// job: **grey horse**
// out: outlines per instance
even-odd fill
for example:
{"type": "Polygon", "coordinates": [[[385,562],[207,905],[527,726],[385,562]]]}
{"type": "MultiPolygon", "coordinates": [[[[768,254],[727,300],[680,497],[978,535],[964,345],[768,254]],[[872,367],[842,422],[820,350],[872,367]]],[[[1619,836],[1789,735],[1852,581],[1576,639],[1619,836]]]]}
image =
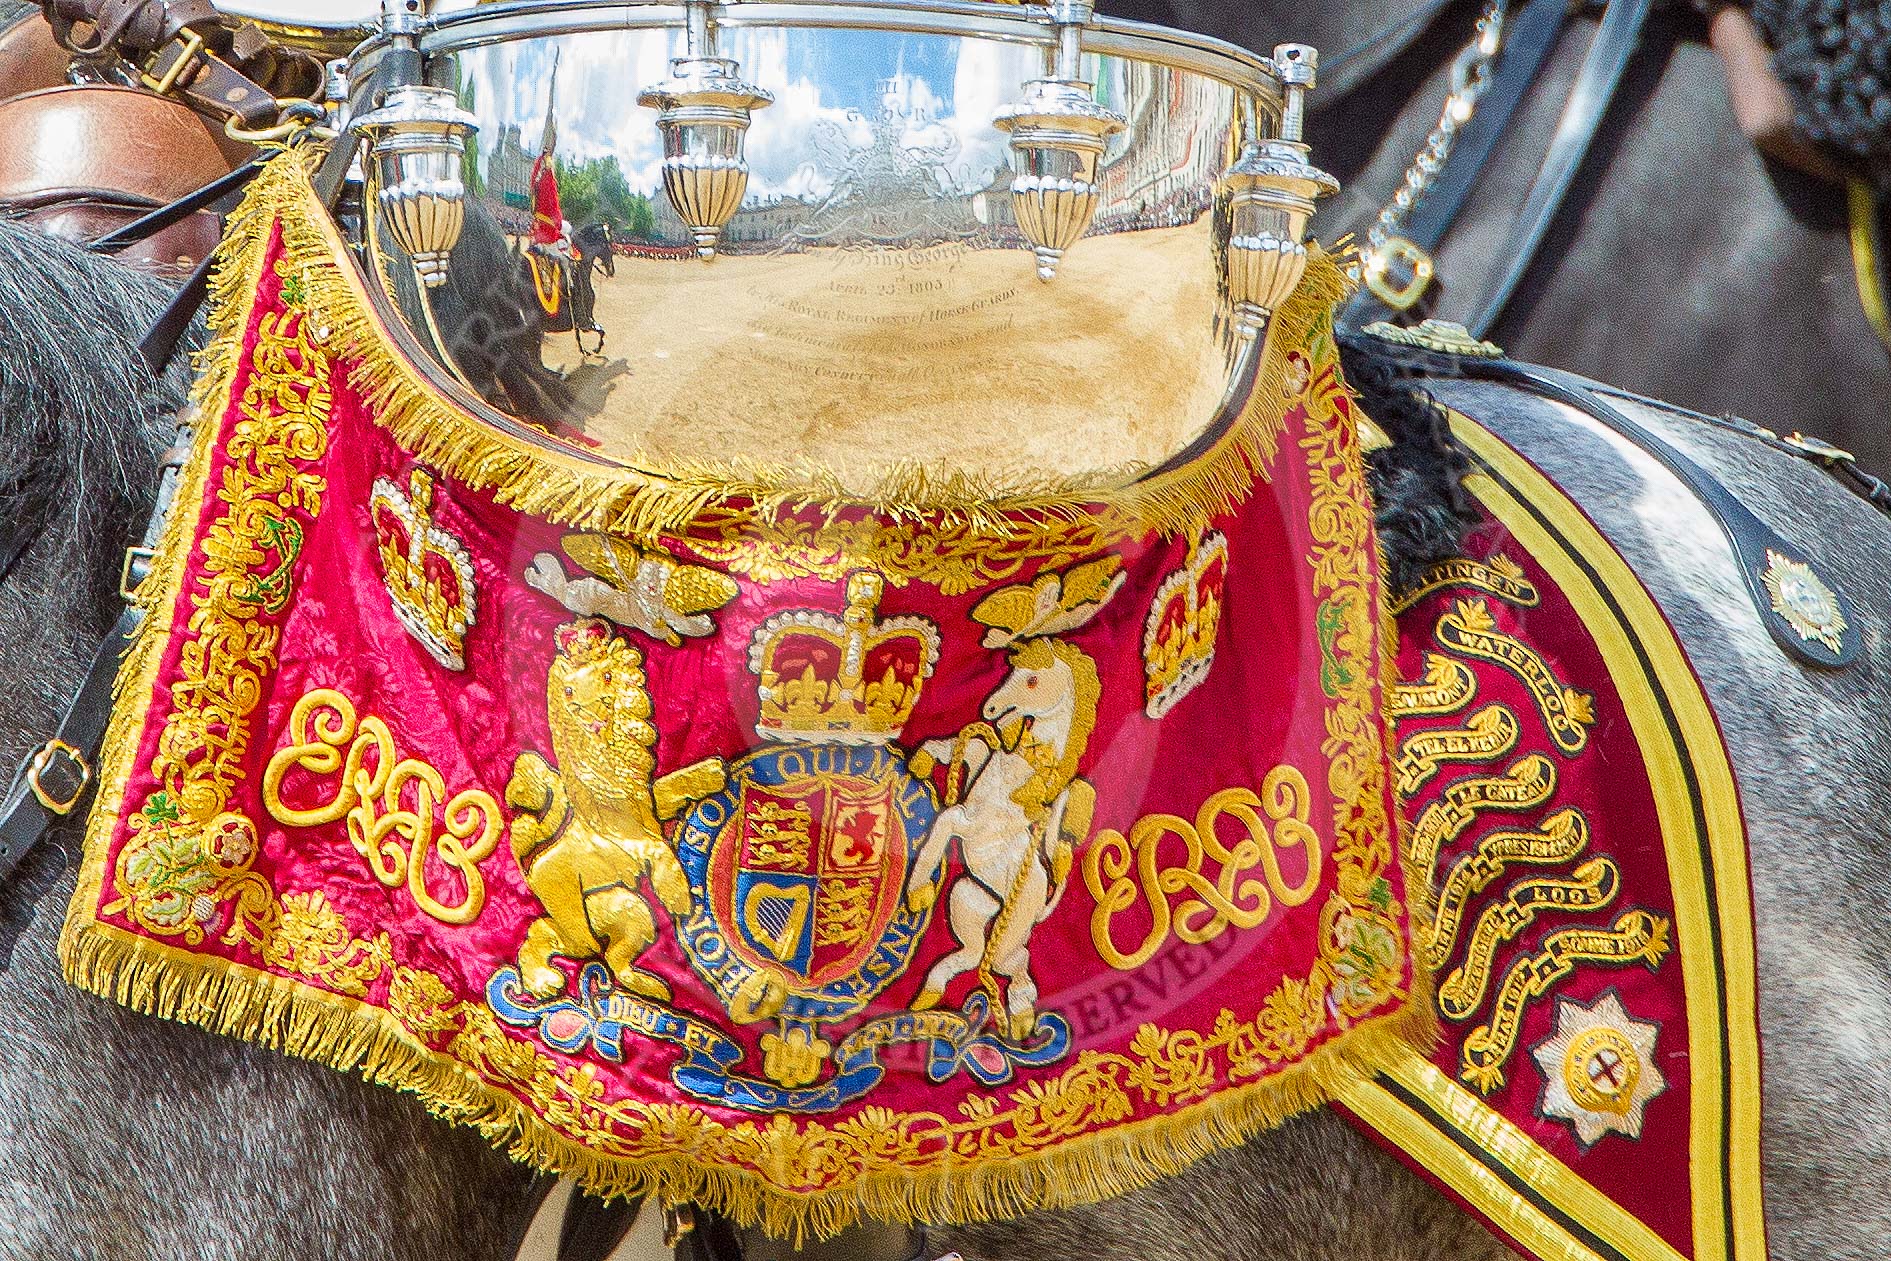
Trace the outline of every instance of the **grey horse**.
{"type": "MultiPolygon", "coordinates": [[[[1847,672],[1817,677],[1780,656],[1744,601],[1726,554],[1667,475],[1548,404],[1461,381],[1437,388],[1542,463],[1599,521],[1642,573],[1679,628],[1727,729],[1752,830],[1768,1064],[1766,1175],[1777,1259],[1882,1259],[1891,1231],[1891,1140],[1878,1112],[1891,1093],[1891,929],[1881,821],[1891,815],[1891,735],[1884,718],[1891,674],[1886,522],[1810,468],[1650,404],[1636,409],[1777,521],[1794,523],[1867,620],[1865,661],[1847,672]]],[[[430,1121],[410,1099],[278,1054],[141,1016],[72,990],[60,980],[54,945],[74,875],[77,823],[60,831],[0,894],[8,950],[0,994],[0,1258],[310,1257],[485,1261],[504,1257],[535,1180],[470,1134],[430,1121]]],[[[184,382],[176,372],[155,383],[134,367],[129,345],[165,292],[70,247],[0,224],[0,492],[10,521],[28,500],[53,506],[26,561],[0,588],[0,752],[10,763],[45,732],[112,616],[118,551],[136,532],[184,382]]],[[[1124,1261],[1240,1257],[1247,1261],[1477,1261],[1509,1255],[1503,1245],[1329,1112],[1311,1114],[1139,1193],[1093,1208],[933,1232],[932,1243],[982,1261],[1071,1256],[1124,1261]]],[[[750,1261],[779,1251],[761,1240],[750,1261]]]]}

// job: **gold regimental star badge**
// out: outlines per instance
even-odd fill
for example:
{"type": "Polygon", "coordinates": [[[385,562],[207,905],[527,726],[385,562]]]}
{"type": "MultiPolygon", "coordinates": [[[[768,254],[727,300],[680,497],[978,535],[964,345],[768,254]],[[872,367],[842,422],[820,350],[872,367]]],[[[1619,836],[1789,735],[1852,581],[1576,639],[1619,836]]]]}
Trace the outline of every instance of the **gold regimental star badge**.
{"type": "Polygon", "coordinates": [[[1637,1140],[1643,1128],[1644,1106],[1667,1087],[1654,1061],[1658,1024],[1631,1020],[1614,990],[1607,991],[1590,1007],[1569,999],[1558,1001],[1555,1034],[1531,1050],[1547,1081],[1539,1111],[1542,1116],[1570,1122],[1585,1149],[1612,1132],[1637,1140]]]}
{"type": "Polygon", "coordinates": [[[1838,597],[1810,566],[1768,549],[1766,566],[1761,577],[1770,597],[1772,608],[1805,642],[1817,641],[1834,653],[1842,652],[1842,637],[1847,625],[1838,597]]]}

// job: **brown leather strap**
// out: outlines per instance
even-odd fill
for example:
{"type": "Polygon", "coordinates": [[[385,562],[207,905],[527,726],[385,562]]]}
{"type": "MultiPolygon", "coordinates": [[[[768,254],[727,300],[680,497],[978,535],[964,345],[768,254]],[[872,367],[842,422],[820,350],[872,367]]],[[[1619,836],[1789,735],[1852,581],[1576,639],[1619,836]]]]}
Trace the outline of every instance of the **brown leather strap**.
{"type": "Polygon", "coordinates": [[[320,90],[323,69],[313,55],[278,46],[250,24],[232,30],[208,0],[42,0],[60,41],[82,57],[115,55],[142,69],[146,85],[162,93],[176,92],[212,118],[234,119],[244,128],[263,129],[277,122],[276,97],[305,96],[320,90]]]}
{"type": "Polygon", "coordinates": [[[153,64],[149,73],[152,79],[162,83],[176,61],[189,63],[178,68],[174,88],[201,112],[216,118],[235,118],[243,127],[258,131],[277,123],[278,110],[274,94],[216,55],[184,45],[171,45],[153,64]]]}
{"type": "Polygon", "coordinates": [[[80,56],[99,56],[113,51],[131,61],[141,61],[187,32],[194,32],[212,48],[224,47],[223,24],[210,0],[42,0],[61,42],[80,56]],[[90,27],[89,37],[78,36],[76,27],[90,27]]]}

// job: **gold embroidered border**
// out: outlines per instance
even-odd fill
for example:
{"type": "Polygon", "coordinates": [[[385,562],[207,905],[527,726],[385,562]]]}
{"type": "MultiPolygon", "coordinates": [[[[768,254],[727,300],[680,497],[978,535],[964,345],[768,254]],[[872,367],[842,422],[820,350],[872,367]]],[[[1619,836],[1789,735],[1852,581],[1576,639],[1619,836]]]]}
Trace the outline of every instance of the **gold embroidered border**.
{"type": "MultiPolygon", "coordinates": [[[[231,931],[273,968],[325,984],[317,990],[221,957],[191,952],[96,920],[105,860],[133,773],[146,705],[126,702],[115,711],[82,874],[60,943],[68,979],[139,1010],[196,1023],[416,1092],[441,1117],[472,1126],[522,1160],[564,1173],[603,1196],[656,1193],[706,1204],[779,1233],[831,1233],[862,1215],[963,1221],[1094,1200],[1141,1185],[1317,1104],[1432,1033],[1428,995],[1381,1016],[1361,1017],[1400,997],[1404,969],[1395,957],[1362,971],[1357,950],[1323,930],[1323,956],[1306,979],[1287,978],[1249,1023],[1225,1017],[1211,1034],[1144,1027],[1127,1055],[1086,1054],[1060,1077],[973,1101],[962,1118],[871,1109],[831,1127],[779,1118],[724,1126],[696,1107],[606,1100],[590,1069],[562,1067],[532,1044],[504,1032],[483,1004],[456,1001],[438,976],[393,964],[385,936],[361,941],[318,893],[279,899],[262,882],[231,931]],[[1263,1077],[1266,1067],[1298,1054],[1337,1009],[1343,1031],[1305,1058],[1263,1077]],[[1136,1096],[1175,1110],[1134,1123],[1114,1124],[1136,1096]],[[387,1010],[336,995],[363,996],[384,977],[390,982],[387,1010]],[[1208,1096],[1217,1063],[1232,1085],[1208,1096]]],[[[1374,549],[1361,463],[1335,372],[1317,383],[1304,447],[1314,488],[1312,567],[1332,620],[1340,689],[1328,714],[1328,783],[1336,804],[1337,906],[1363,924],[1397,924],[1388,873],[1396,859],[1386,807],[1385,728],[1377,707],[1383,658],[1373,642],[1374,549]]],[[[353,283],[325,220],[310,208],[305,174],[292,156],[263,176],[232,224],[214,285],[213,344],[198,391],[200,420],[181,504],[201,503],[240,362],[241,334],[273,226],[284,213],[284,273],[322,312],[328,350],[374,332],[361,311],[330,317],[353,283]]],[[[174,515],[149,582],[147,629],[120,676],[121,698],[152,696],[193,549],[194,515],[174,515]]],[[[1299,337],[1322,340],[1331,358],[1329,301],[1318,284],[1304,291],[1299,337]]],[[[1278,317],[1269,355],[1283,362],[1295,325],[1278,317]]],[[[620,520],[610,512],[564,505],[570,520],[620,520]]],[[[382,379],[379,404],[401,406],[382,379]]]]}

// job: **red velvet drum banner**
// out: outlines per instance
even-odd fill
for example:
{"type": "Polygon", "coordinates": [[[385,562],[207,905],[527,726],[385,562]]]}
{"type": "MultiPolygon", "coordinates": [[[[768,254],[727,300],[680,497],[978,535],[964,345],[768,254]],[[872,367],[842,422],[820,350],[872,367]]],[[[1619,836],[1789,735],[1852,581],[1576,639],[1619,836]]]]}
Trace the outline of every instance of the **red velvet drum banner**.
{"type": "Polygon", "coordinates": [[[64,953],[74,981],[137,1007],[361,1071],[594,1190],[692,1197],[777,1229],[832,1230],[863,1213],[938,1220],[1090,1200],[1139,1184],[1332,1095],[1421,1032],[1382,712],[1383,607],[1351,401],[1338,376],[1328,317],[1338,270],[1323,258],[1275,321],[1251,406],[1214,448],[1162,475],[990,495],[823,496],[788,482],[607,466],[582,449],[485,425],[435,388],[392,348],[293,158],[263,177],[231,239],[186,486],[143,598],[149,619],[126,669],[64,953]]]}

